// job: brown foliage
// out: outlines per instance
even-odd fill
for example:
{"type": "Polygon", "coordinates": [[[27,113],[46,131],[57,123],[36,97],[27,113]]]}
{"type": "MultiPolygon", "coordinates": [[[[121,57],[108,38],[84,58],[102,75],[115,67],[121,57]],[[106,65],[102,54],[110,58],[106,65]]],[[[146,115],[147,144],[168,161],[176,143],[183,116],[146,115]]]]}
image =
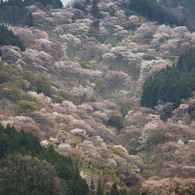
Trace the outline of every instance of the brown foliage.
{"type": "Polygon", "coordinates": [[[172,178],[168,178],[170,179],[152,180],[147,180],[143,183],[141,188],[140,191],[141,195],[181,195],[190,195],[195,194],[195,179],[193,178],[186,179],[172,178]]]}

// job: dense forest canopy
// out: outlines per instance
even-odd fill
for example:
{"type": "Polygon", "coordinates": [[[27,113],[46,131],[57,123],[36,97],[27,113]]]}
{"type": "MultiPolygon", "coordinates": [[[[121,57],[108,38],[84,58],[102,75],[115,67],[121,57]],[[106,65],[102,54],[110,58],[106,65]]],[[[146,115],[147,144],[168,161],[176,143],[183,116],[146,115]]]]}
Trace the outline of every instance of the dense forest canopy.
{"type": "Polygon", "coordinates": [[[41,3],[46,6],[49,5],[53,6],[55,8],[62,8],[63,6],[62,2],[60,1],[62,0],[12,0],[4,1],[2,0],[1,2],[1,6],[9,5],[10,6],[25,7],[33,4],[37,2],[41,3]]]}
{"type": "Polygon", "coordinates": [[[180,18],[184,18],[185,22],[186,23],[187,23],[189,29],[193,31],[195,30],[195,1],[193,0],[160,0],[162,1],[158,1],[159,5],[164,8],[170,12],[172,11],[174,15],[180,18]]]}
{"type": "Polygon", "coordinates": [[[171,67],[167,67],[166,70],[162,70],[154,75],[150,76],[145,82],[143,87],[143,91],[141,101],[141,105],[144,106],[149,107],[153,107],[157,105],[158,101],[161,101],[165,103],[168,102],[173,102],[177,107],[180,103],[182,99],[186,99],[190,97],[192,93],[195,89],[195,49],[190,49],[189,51],[180,56],[180,57],[176,66],[171,67]]]}
{"type": "Polygon", "coordinates": [[[53,8],[62,8],[63,6],[62,2],[59,0],[23,0],[25,1],[19,0],[9,0],[7,1],[1,1],[0,6],[0,23],[4,23],[14,25],[20,25],[25,26],[23,25],[33,26],[33,20],[32,13],[27,10],[26,7],[32,5],[37,2],[42,4],[45,6],[49,6],[53,8]]]}
{"type": "Polygon", "coordinates": [[[166,11],[163,10],[155,1],[151,0],[130,0],[129,3],[129,5],[130,9],[142,16],[151,21],[155,21],[159,24],[179,25],[184,25],[184,22],[179,20],[174,16],[170,13],[166,11]]]}
{"type": "Polygon", "coordinates": [[[74,167],[70,157],[66,157],[61,155],[54,150],[52,146],[48,148],[42,147],[39,142],[38,138],[29,133],[25,133],[24,131],[18,132],[13,128],[8,126],[5,128],[2,126],[0,126],[0,164],[2,169],[0,171],[0,194],[7,194],[11,195],[24,194],[43,194],[48,195],[61,194],[84,195],[88,195],[88,187],[86,182],[80,176],[80,175],[74,167]]]}
{"type": "Polygon", "coordinates": [[[14,33],[10,30],[8,30],[6,26],[2,25],[0,25],[0,46],[6,45],[10,45],[19,47],[22,52],[23,50],[24,52],[25,48],[22,42],[18,36],[14,35],[14,33]]]}

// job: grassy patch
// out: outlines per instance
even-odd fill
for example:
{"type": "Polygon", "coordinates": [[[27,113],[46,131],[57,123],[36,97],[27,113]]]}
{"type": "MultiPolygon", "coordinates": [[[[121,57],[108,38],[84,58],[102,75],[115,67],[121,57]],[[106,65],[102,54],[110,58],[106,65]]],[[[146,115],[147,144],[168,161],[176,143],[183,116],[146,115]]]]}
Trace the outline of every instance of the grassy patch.
{"type": "Polygon", "coordinates": [[[90,63],[87,61],[80,61],[79,63],[81,67],[86,69],[90,68],[90,63]]]}
{"type": "Polygon", "coordinates": [[[115,148],[111,148],[111,150],[114,154],[118,155],[123,158],[124,156],[124,155],[119,149],[115,148]]]}
{"type": "Polygon", "coordinates": [[[94,145],[96,147],[102,146],[103,145],[99,142],[95,142],[94,145]]]}

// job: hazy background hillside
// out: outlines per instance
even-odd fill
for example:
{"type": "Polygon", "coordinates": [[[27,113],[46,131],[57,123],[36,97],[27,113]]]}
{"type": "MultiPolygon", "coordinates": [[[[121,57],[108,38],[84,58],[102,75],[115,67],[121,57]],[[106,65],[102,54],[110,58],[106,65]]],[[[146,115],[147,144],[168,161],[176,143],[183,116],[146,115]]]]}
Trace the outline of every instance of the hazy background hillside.
{"type": "Polygon", "coordinates": [[[174,14],[176,16],[181,19],[184,19],[189,26],[189,27],[193,32],[195,29],[195,1],[191,0],[160,0],[159,3],[162,7],[163,8],[174,14]]]}

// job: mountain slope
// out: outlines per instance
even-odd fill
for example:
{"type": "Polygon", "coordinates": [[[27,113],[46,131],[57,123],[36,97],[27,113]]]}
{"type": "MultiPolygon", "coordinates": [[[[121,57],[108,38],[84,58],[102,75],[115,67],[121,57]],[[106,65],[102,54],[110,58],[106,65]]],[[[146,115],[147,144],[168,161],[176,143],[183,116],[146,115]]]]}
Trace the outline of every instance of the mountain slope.
{"type": "Polygon", "coordinates": [[[8,126],[5,130],[2,126],[0,127],[1,151],[1,180],[0,187],[1,189],[0,194],[8,193],[11,194],[30,194],[34,192],[44,194],[57,194],[68,193],[75,194],[81,194],[86,195],[88,192],[88,187],[86,183],[80,176],[73,166],[71,159],[67,157],[60,155],[51,147],[47,149],[41,146],[38,139],[31,134],[22,132],[18,133],[14,128],[8,126]],[[10,169],[14,171],[10,174],[10,169]],[[66,192],[64,191],[66,187],[66,192]]]}
{"type": "Polygon", "coordinates": [[[177,17],[181,19],[184,19],[188,25],[189,29],[191,29],[193,32],[195,28],[195,16],[194,12],[195,8],[195,2],[192,0],[181,0],[175,1],[177,0],[170,0],[166,1],[164,0],[159,1],[159,2],[163,9],[165,9],[172,13],[177,17]]]}
{"type": "MultiPolygon", "coordinates": [[[[170,102],[159,104],[153,109],[141,107],[140,103],[143,85],[147,78],[164,69],[172,69],[173,64],[177,64],[180,55],[184,54],[189,48],[195,47],[195,35],[184,26],[175,26],[171,27],[164,24],[160,25],[148,21],[141,16],[132,15],[131,10],[125,8],[124,1],[115,1],[104,0],[97,2],[98,17],[92,13],[92,4],[85,1],[73,8],[59,9],[55,10],[36,4],[28,7],[33,17],[35,27],[8,26],[22,40],[26,50],[21,52],[17,47],[9,46],[0,46],[1,54],[1,76],[0,109],[0,120],[4,127],[9,124],[19,131],[30,132],[40,137],[41,144],[48,148],[52,145],[56,151],[66,156],[71,156],[74,167],[87,182],[90,190],[96,186],[100,189],[100,180],[105,193],[116,188],[116,184],[122,188],[126,188],[128,194],[151,193],[156,189],[155,194],[159,194],[159,190],[164,186],[176,193],[178,185],[185,183],[182,189],[187,191],[186,186],[194,184],[194,115],[194,96],[181,102],[177,108],[170,102]],[[169,181],[174,177],[177,185],[168,185],[169,181]],[[156,181],[160,181],[160,185],[156,188],[156,181]]],[[[190,192],[194,193],[194,188],[189,188],[190,192]]],[[[11,159],[22,158],[16,156],[11,159]]]]}

